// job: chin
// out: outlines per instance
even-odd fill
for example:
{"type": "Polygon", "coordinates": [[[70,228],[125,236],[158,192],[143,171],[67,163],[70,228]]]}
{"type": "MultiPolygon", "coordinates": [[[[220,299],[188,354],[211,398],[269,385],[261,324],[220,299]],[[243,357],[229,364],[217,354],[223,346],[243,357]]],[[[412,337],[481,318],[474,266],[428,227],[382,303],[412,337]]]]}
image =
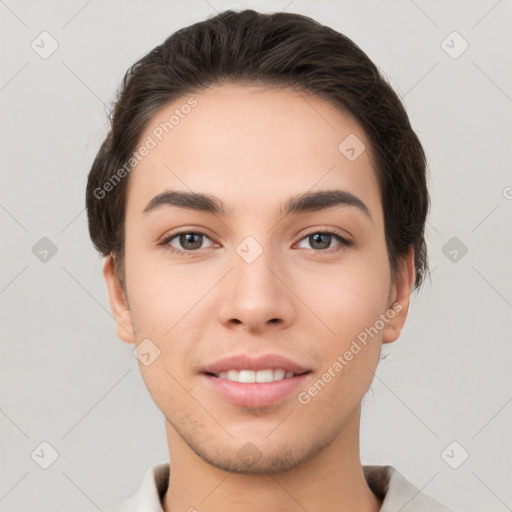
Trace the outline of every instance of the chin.
{"type": "MultiPolygon", "coordinates": [[[[215,467],[231,473],[254,475],[266,475],[283,473],[294,469],[303,464],[317,455],[330,444],[329,440],[317,438],[306,443],[302,440],[284,442],[282,438],[270,440],[267,432],[266,437],[253,437],[254,441],[247,441],[243,444],[234,441],[232,446],[219,446],[218,442],[215,447],[208,443],[197,446],[192,442],[186,441],[189,446],[202,460],[215,467]]],[[[244,439],[251,438],[245,433],[244,439]]]]}

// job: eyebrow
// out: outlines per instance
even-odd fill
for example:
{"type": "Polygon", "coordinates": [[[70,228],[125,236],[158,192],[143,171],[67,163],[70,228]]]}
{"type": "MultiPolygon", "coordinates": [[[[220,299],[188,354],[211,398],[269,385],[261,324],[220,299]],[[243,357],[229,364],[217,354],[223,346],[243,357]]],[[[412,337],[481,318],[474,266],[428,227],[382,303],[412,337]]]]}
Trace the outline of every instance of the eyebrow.
{"type": "MultiPolygon", "coordinates": [[[[373,222],[369,209],[362,200],[350,192],[343,190],[325,190],[314,192],[305,192],[289,199],[281,209],[281,216],[287,216],[314,211],[320,211],[339,206],[349,206],[357,208],[362,212],[373,222]]],[[[228,212],[220,199],[209,194],[170,190],[157,195],[151,199],[143,211],[144,215],[167,206],[173,206],[212,214],[226,217],[228,212]]]]}

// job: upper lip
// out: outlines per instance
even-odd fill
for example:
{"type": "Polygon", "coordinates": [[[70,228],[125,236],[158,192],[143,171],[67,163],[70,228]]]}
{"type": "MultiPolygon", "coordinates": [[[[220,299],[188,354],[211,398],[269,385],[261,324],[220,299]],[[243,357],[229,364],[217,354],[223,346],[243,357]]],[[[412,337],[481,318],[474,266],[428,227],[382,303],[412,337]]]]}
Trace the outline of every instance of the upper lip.
{"type": "Polygon", "coordinates": [[[298,374],[304,373],[311,370],[285,357],[275,354],[269,354],[258,357],[251,357],[246,354],[242,354],[224,358],[213,363],[201,369],[202,373],[208,373],[217,374],[224,371],[233,370],[251,370],[255,371],[269,369],[283,369],[298,374]]]}

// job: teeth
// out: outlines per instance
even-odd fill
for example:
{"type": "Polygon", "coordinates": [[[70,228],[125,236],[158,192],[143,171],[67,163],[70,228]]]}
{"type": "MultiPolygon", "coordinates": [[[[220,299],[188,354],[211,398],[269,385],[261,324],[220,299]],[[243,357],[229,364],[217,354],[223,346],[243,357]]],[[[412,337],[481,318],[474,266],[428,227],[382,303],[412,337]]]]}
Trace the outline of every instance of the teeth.
{"type": "Polygon", "coordinates": [[[248,370],[241,370],[238,375],[238,381],[244,383],[253,383],[255,382],[256,372],[248,370]]]}
{"type": "MultiPolygon", "coordinates": [[[[286,377],[286,373],[285,370],[281,369],[275,369],[273,373],[274,380],[280,380],[286,377]]],[[[292,375],[290,376],[293,376],[293,372],[292,375]]],[[[290,372],[289,372],[287,373],[292,373],[290,372]]]]}
{"type": "MultiPolygon", "coordinates": [[[[273,382],[274,378],[273,374],[273,370],[269,369],[267,370],[263,370],[255,372],[255,381],[260,383],[267,382],[273,382]]],[[[240,372],[241,376],[242,372],[240,372]]]]}
{"type": "Polygon", "coordinates": [[[242,383],[260,383],[271,382],[284,379],[285,378],[289,378],[294,376],[293,372],[282,369],[266,369],[257,371],[247,370],[230,370],[218,373],[219,378],[242,383]]]}

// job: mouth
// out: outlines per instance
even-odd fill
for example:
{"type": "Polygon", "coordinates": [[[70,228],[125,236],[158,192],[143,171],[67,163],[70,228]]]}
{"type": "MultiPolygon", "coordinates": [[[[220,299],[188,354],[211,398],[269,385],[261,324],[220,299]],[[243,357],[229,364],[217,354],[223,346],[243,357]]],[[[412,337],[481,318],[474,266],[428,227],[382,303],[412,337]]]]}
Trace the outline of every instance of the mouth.
{"type": "Polygon", "coordinates": [[[241,369],[243,370],[231,369],[226,371],[222,371],[218,373],[208,372],[203,372],[207,375],[221,379],[224,379],[232,382],[247,383],[264,383],[280,381],[309,373],[311,373],[311,370],[302,371],[297,373],[280,368],[276,369],[267,369],[259,370],[241,369]]]}
{"type": "Polygon", "coordinates": [[[200,374],[207,386],[215,392],[218,397],[231,404],[248,408],[259,408],[271,406],[283,401],[291,396],[294,391],[308,379],[313,370],[284,356],[277,354],[266,354],[255,357],[245,353],[241,353],[217,361],[201,369],[200,374]]]}
{"type": "Polygon", "coordinates": [[[297,388],[304,385],[312,371],[310,370],[299,373],[277,369],[255,371],[251,370],[230,370],[217,373],[205,372],[201,374],[207,384],[222,400],[234,405],[249,408],[261,408],[274,406],[297,394],[297,388]]]}

